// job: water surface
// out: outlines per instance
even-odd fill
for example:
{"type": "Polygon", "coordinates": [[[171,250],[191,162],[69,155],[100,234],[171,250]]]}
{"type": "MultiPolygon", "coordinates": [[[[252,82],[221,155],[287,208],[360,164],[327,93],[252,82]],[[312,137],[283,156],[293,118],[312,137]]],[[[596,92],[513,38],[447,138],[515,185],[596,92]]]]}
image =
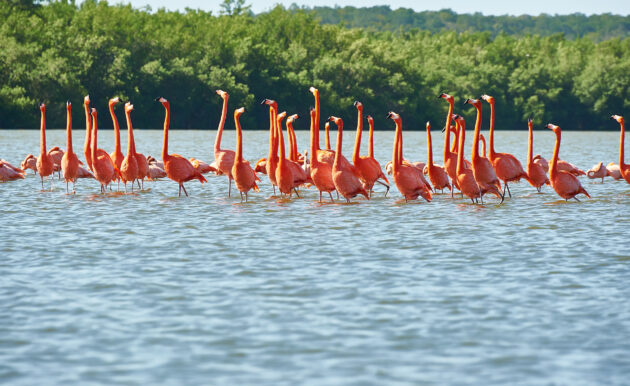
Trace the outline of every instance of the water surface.
{"type": "MultiPolygon", "coordinates": [[[[208,184],[188,183],[189,198],[177,198],[177,185],[169,180],[145,183],[145,191],[135,195],[101,194],[95,181],[80,180],[75,195],[65,195],[65,184],[55,179],[53,191],[40,191],[40,179],[30,174],[26,180],[0,184],[0,382],[17,385],[48,384],[256,384],[260,385],[383,384],[626,384],[630,378],[630,253],[628,240],[630,186],[623,181],[580,179],[593,198],[566,204],[547,186],[541,195],[524,182],[511,187],[514,198],[499,206],[493,198],[483,207],[449,195],[437,195],[432,203],[418,202],[406,204],[394,187],[386,199],[380,189],[373,200],[354,199],[354,204],[318,204],[315,190],[303,192],[303,198],[289,201],[271,198],[271,189],[264,175],[260,193],[251,193],[249,204],[228,196],[226,177],[208,176],[208,184]]],[[[565,132],[560,156],[585,169],[600,161],[617,161],[618,132],[565,132]]],[[[213,131],[172,131],[169,151],[211,161],[213,131]]],[[[39,147],[37,131],[0,131],[0,157],[16,164],[39,147]]],[[[496,150],[511,152],[524,161],[527,132],[498,132],[496,150]]],[[[267,132],[249,131],[245,133],[244,156],[254,162],[267,153],[267,132]]],[[[405,132],[405,158],[426,160],[426,140],[424,132],[405,132]]],[[[160,156],[161,131],[136,130],[138,152],[160,156]]],[[[393,131],[376,132],[376,156],[383,164],[391,158],[393,131]]],[[[550,158],[554,139],[552,132],[540,130],[535,133],[535,152],[550,158]]],[[[65,146],[64,131],[48,131],[48,144],[65,146]]],[[[112,131],[102,131],[99,146],[112,151],[112,131]]],[[[225,132],[223,147],[234,149],[234,131],[225,132]]],[[[435,158],[441,161],[441,135],[435,134],[435,158]]],[[[350,131],[343,150],[350,156],[354,133],[350,131]]],[[[307,132],[297,132],[300,149],[306,148],[307,132]]],[[[75,151],[82,145],[83,130],[76,130],[75,151]]]]}

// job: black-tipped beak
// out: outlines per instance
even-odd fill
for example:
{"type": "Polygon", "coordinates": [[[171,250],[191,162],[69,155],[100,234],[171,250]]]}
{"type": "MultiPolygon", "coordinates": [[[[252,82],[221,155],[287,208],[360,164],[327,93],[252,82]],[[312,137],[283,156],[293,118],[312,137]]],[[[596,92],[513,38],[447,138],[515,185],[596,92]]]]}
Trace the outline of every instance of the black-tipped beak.
{"type": "Polygon", "coordinates": [[[443,134],[446,130],[446,127],[443,127],[441,131],[443,134]]]}
{"type": "Polygon", "coordinates": [[[71,103],[68,99],[66,103],[68,104],[66,105],[71,105],[71,103]]]}
{"type": "Polygon", "coordinates": [[[613,115],[611,116],[610,117],[611,120],[616,120],[614,115],[613,115]]]}
{"type": "Polygon", "coordinates": [[[263,99],[260,104],[262,105],[266,104],[266,103],[268,99],[263,99]]]}
{"type": "Polygon", "coordinates": [[[353,106],[355,107],[360,103],[358,101],[354,101],[353,106]]]}
{"type": "Polygon", "coordinates": [[[334,119],[332,116],[329,116],[327,120],[328,121],[332,122],[334,119]]]}
{"type": "Polygon", "coordinates": [[[462,104],[464,105],[468,104],[472,101],[470,99],[466,99],[466,101],[462,104]]]}
{"type": "Polygon", "coordinates": [[[386,119],[392,119],[393,115],[390,111],[386,117],[386,119]]]}
{"type": "Polygon", "coordinates": [[[533,121],[533,120],[530,116],[528,119],[528,123],[534,122],[533,121]]]}
{"type": "Polygon", "coordinates": [[[161,97],[158,97],[154,99],[156,102],[159,102],[161,97]]]}
{"type": "Polygon", "coordinates": [[[439,98],[444,98],[446,94],[445,93],[442,93],[436,98],[441,99],[439,98]]]}

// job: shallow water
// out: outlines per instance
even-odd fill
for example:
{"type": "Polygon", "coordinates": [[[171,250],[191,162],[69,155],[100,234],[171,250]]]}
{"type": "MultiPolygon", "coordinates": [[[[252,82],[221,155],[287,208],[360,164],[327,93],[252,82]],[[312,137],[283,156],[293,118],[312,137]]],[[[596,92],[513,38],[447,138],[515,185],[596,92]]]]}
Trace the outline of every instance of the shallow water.
{"type": "MultiPolygon", "coordinates": [[[[208,175],[208,184],[188,183],[189,198],[177,198],[177,185],[169,180],[145,183],[145,191],[135,195],[101,194],[94,180],[79,180],[76,195],[65,195],[65,184],[55,179],[53,192],[40,191],[40,179],[30,174],[26,180],[0,184],[0,382],[21,385],[44,384],[243,384],[278,385],[315,384],[625,384],[630,378],[630,245],[628,240],[630,185],[607,178],[603,184],[580,178],[593,198],[566,204],[547,186],[540,195],[525,182],[511,186],[514,198],[499,206],[490,198],[484,207],[438,194],[432,203],[405,203],[394,187],[388,199],[380,191],[373,200],[354,199],[352,204],[318,204],[316,191],[305,191],[301,200],[270,199],[271,189],[264,175],[260,193],[250,193],[250,203],[227,197],[227,179],[208,175]]],[[[618,132],[565,132],[560,156],[586,170],[598,162],[618,160],[618,132]]],[[[169,151],[210,161],[214,131],[172,131],[169,151]]],[[[0,131],[0,156],[17,165],[27,153],[38,153],[38,131],[0,131]]],[[[527,132],[497,132],[496,148],[525,160],[527,132]]],[[[244,155],[254,162],[267,154],[267,132],[244,132],[244,155]]],[[[405,158],[426,160],[426,140],[423,132],[405,132],[405,158]]],[[[138,152],[160,156],[160,131],[136,130],[138,152]]],[[[376,132],[376,156],[383,164],[391,158],[393,131],[376,132]]],[[[547,130],[535,132],[535,152],[550,158],[555,136],[547,130]]],[[[48,144],[65,147],[64,131],[48,131],[48,144]]],[[[112,131],[102,131],[99,147],[112,150],[112,131]]],[[[434,133],[435,158],[441,161],[442,134],[434,133]]],[[[234,149],[234,131],[225,133],[223,147],[234,149]]],[[[75,151],[82,147],[83,130],[75,131],[75,151]]],[[[354,133],[350,131],[343,150],[350,156],[354,133]]],[[[300,149],[305,149],[308,132],[297,132],[300,149]]]]}

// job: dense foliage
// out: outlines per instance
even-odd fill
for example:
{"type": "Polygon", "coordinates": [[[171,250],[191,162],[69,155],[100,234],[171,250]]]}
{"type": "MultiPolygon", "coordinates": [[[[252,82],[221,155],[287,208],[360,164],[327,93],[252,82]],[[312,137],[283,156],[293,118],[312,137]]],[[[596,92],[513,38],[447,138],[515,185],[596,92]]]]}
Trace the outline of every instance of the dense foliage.
{"type": "MultiPolygon", "coordinates": [[[[184,13],[137,9],[88,0],[77,6],[72,2],[60,1],[24,7],[25,0],[0,2],[0,128],[38,127],[38,101],[48,103],[49,127],[64,127],[64,102],[74,101],[75,127],[82,121],[81,99],[88,93],[102,117],[106,117],[106,100],[116,95],[135,103],[134,122],[137,127],[160,128],[164,111],[153,99],[160,95],[171,100],[173,128],[215,128],[219,119],[221,98],[213,92],[219,88],[230,92],[230,110],[245,105],[244,128],[261,130],[267,127],[266,109],[258,103],[265,97],[277,99],[282,109],[304,115],[295,127],[308,128],[308,107],[314,103],[308,89],[312,84],[321,90],[323,115],[338,114],[352,127],[355,123],[353,100],[363,101],[366,113],[374,115],[378,129],[394,127],[383,119],[389,109],[402,113],[406,129],[423,129],[426,119],[441,127],[447,105],[436,97],[442,90],[456,95],[457,108],[472,120],[474,109],[462,106],[463,99],[489,93],[497,98],[497,122],[499,128],[526,128],[525,120],[531,115],[539,125],[551,120],[566,129],[591,129],[608,127],[605,120],[611,113],[625,113],[630,106],[630,39],[612,39],[597,43],[588,38],[569,40],[561,35],[513,37],[502,33],[493,38],[490,32],[460,33],[453,31],[433,33],[416,29],[405,31],[373,31],[321,24],[311,11],[279,8],[257,16],[238,11],[218,16],[192,9],[184,13]]],[[[101,127],[111,125],[110,119],[102,119],[101,127]]]]}
{"type": "Polygon", "coordinates": [[[489,31],[493,37],[501,33],[518,36],[535,35],[547,36],[562,33],[568,39],[587,37],[597,41],[618,37],[630,37],[630,16],[625,16],[606,14],[588,16],[578,13],[567,15],[553,15],[543,14],[536,16],[525,15],[515,16],[504,15],[500,16],[484,15],[480,13],[470,14],[458,14],[449,9],[437,11],[416,12],[411,9],[401,8],[393,10],[388,6],[378,6],[361,8],[347,7],[315,7],[311,10],[324,24],[342,24],[351,28],[365,28],[377,30],[393,30],[416,28],[436,33],[448,30],[453,30],[459,32],[478,32],[489,31]]]}

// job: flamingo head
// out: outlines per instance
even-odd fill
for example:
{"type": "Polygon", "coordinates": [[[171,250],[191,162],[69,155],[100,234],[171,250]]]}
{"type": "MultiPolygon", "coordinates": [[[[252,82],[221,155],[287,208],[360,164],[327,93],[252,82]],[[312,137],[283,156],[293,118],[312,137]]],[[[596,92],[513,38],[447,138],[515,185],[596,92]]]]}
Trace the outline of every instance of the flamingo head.
{"type": "Polygon", "coordinates": [[[226,92],[222,90],[219,89],[215,91],[216,93],[224,99],[228,98],[229,96],[230,95],[226,92]]]}
{"type": "Polygon", "coordinates": [[[289,116],[287,120],[287,123],[292,123],[297,119],[299,119],[299,115],[298,114],[294,114],[290,116],[289,116]]]}
{"type": "Polygon", "coordinates": [[[287,114],[286,111],[284,111],[280,113],[277,115],[277,119],[279,123],[280,122],[285,118],[287,114]]]}
{"type": "Polygon", "coordinates": [[[43,102],[39,104],[40,111],[43,113],[44,111],[45,113],[45,105],[43,102]]]}
{"type": "Polygon", "coordinates": [[[313,95],[317,97],[319,95],[319,91],[318,89],[314,87],[310,87],[309,90],[313,95]]]}
{"type": "Polygon", "coordinates": [[[469,104],[473,105],[474,107],[479,108],[481,105],[481,101],[478,99],[467,99],[464,103],[464,105],[469,104]]]}
{"type": "Polygon", "coordinates": [[[270,106],[270,108],[277,108],[277,102],[273,100],[269,99],[265,99],[260,103],[262,104],[270,106]]]}
{"type": "Polygon", "coordinates": [[[480,98],[484,100],[490,104],[492,105],[496,102],[495,101],[494,97],[490,96],[486,94],[485,94],[480,97],[480,98]]]}
{"type": "Polygon", "coordinates": [[[362,103],[358,101],[356,101],[352,104],[360,111],[362,111],[363,107],[362,103]]]}
{"type": "Polygon", "coordinates": [[[84,104],[85,106],[89,106],[90,102],[90,98],[89,95],[86,95],[84,98],[84,104]]]}
{"type": "Polygon", "coordinates": [[[438,98],[442,98],[446,100],[450,103],[453,103],[454,101],[454,97],[446,93],[441,93],[438,97],[438,98]]]}
{"type": "Polygon", "coordinates": [[[94,108],[92,108],[91,110],[91,114],[95,119],[97,115],[97,110],[94,108]]]}
{"type": "Polygon", "coordinates": [[[613,115],[609,118],[616,121],[621,124],[622,123],[624,123],[624,117],[619,115],[613,115]]]}
{"type": "Polygon", "coordinates": [[[390,111],[386,117],[386,119],[391,119],[395,121],[400,120],[400,115],[392,111],[390,111]]]}
{"type": "Polygon", "coordinates": [[[132,111],[133,111],[134,107],[132,103],[131,105],[131,102],[126,102],[125,105],[125,112],[128,113],[132,111]]]}
{"type": "Polygon", "coordinates": [[[551,130],[555,133],[559,133],[560,131],[560,127],[556,125],[550,123],[546,125],[546,128],[551,130]]]}
{"type": "Polygon", "coordinates": [[[245,108],[243,107],[236,109],[234,113],[234,117],[237,118],[241,116],[245,111],[245,108]]]}
{"type": "Polygon", "coordinates": [[[452,119],[456,121],[456,122],[462,126],[466,125],[465,124],[465,118],[464,120],[463,116],[457,114],[453,114],[452,119]]]}
{"type": "Polygon", "coordinates": [[[373,126],[374,122],[374,121],[371,115],[368,115],[367,118],[367,120],[370,126],[373,126]]]}
{"type": "Polygon", "coordinates": [[[71,102],[68,100],[66,103],[66,105],[67,111],[71,111],[71,102]]]}
{"type": "Polygon", "coordinates": [[[338,117],[334,116],[329,116],[331,117],[328,117],[327,121],[332,122],[334,122],[338,127],[342,127],[343,123],[342,119],[338,117]]]}
{"type": "Polygon", "coordinates": [[[120,102],[121,102],[120,98],[119,97],[115,97],[110,99],[109,99],[108,103],[110,107],[111,107],[120,102]]]}
{"type": "Polygon", "coordinates": [[[169,101],[163,97],[159,97],[154,100],[160,103],[166,108],[170,106],[169,101]]]}
{"type": "Polygon", "coordinates": [[[427,121],[426,124],[426,129],[429,130],[431,129],[431,126],[430,121],[427,121]]]}

